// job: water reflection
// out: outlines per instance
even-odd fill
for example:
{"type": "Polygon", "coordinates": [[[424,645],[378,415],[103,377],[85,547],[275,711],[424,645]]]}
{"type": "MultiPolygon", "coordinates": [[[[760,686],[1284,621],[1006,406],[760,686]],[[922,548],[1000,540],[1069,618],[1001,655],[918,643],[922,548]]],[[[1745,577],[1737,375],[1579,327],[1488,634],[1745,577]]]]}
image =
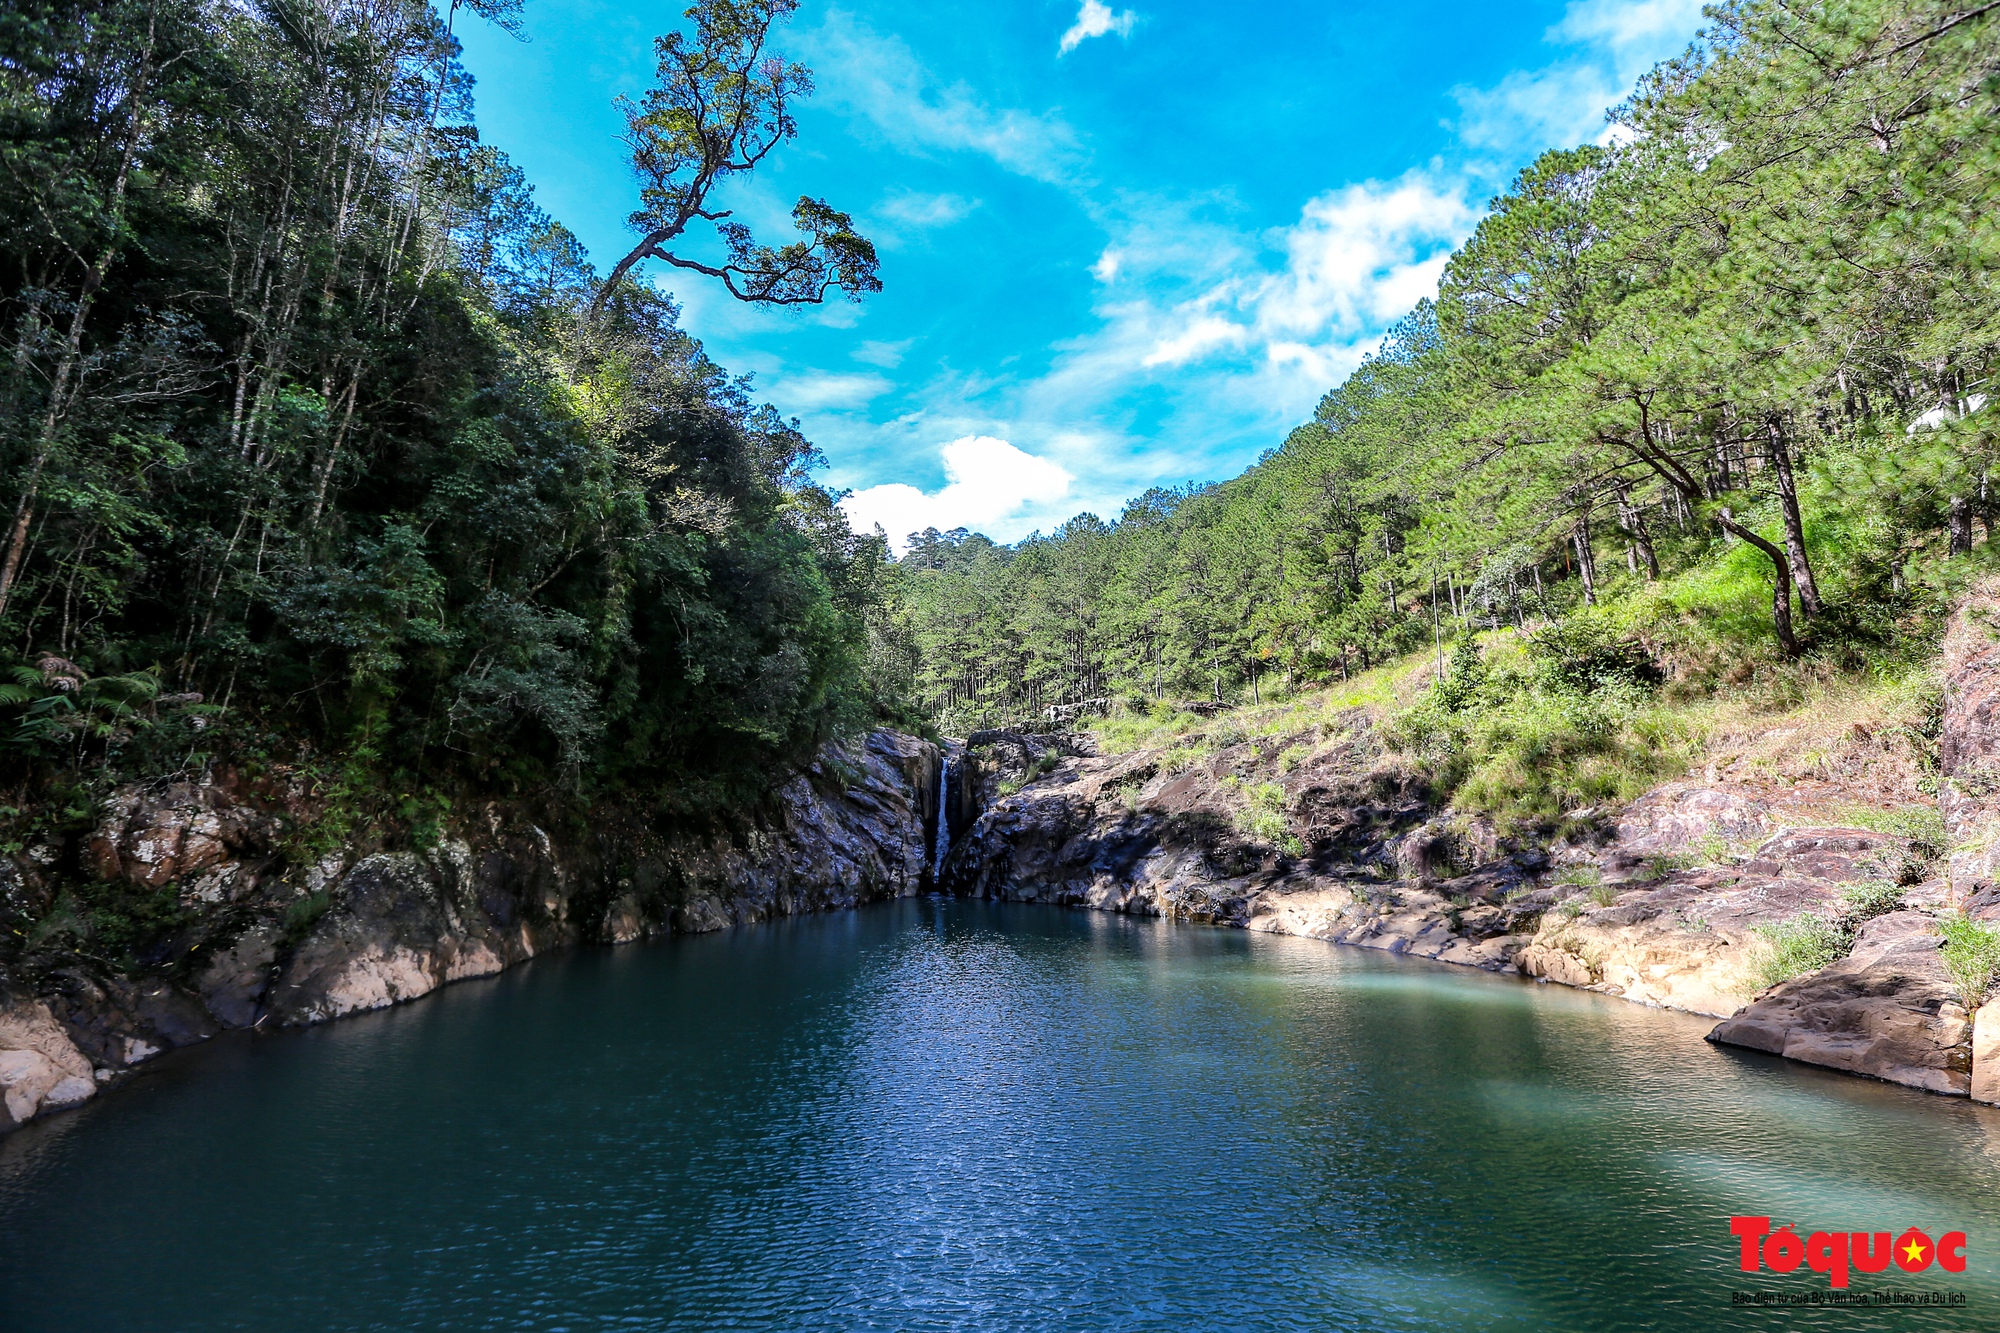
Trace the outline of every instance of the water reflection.
{"type": "MultiPolygon", "coordinates": [[[[231,1041],[175,1058],[137,1088],[0,1145],[0,1324],[8,1328],[991,1329],[1765,1328],[1770,1314],[1732,1309],[1734,1210],[1874,1228],[1949,1221],[1973,1233],[1972,1270],[1953,1281],[2000,1324],[1991,1236],[2000,1242],[2000,1120],[1991,1111],[1707,1047],[1707,1022],[1560,990],[1306,941],[1034,908],[931,901],[553,960],[405,1008],[309,1032],[231,1041]]],[[[1846,1310],[1786,1312],[1786,1327],[1899,1328],[1891,1314],[1846,1310]]]]}

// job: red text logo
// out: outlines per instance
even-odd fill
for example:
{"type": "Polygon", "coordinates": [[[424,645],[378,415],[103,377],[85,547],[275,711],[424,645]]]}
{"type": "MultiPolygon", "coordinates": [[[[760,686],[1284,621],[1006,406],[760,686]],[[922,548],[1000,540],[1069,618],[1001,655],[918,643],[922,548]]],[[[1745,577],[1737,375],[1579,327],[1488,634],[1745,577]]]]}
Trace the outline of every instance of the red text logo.
{"type": "Polygon", "coordinates": [[[1888,1231],[1814,1231],[1802,1239],[1789,1224],[1773,1230],[1770,1217],[1733,1216],[1730,1221],[1730,1231],[1740,1244],[1739,1268],[1748,1273],[1767,1267],[1778,1273],[1794,1273],[1803,1263],[1813,1271],[1827,1274],[1832,1289],[1847,1289],[1851,1270],[1870,1274],[1884,1272],[1892,1264],[1907,1273],[1922,1273],[1934,1263],[1948,1273],[1962,1273],[1966,1267],[1966,1233],[1950,1230],[1934,1240],[1925,1231],[1912,1226],[1897,1236],[1888,1231]]]}

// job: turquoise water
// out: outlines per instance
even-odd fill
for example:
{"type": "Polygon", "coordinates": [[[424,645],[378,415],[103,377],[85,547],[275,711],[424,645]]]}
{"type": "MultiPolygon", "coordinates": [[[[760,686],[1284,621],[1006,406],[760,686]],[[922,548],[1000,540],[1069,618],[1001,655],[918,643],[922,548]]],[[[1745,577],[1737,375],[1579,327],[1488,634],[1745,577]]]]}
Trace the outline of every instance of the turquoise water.
{"type": "Polygon", "coordinates": [[[308,1031],[232,1037],[171,1058],[125,1092],[0,1140],[0,1327],[9,1330],[1106,1330],[2000,1328],[2000,1114],[1705,1045],[1706,1022],[1564,990],[1304,941],[1031,907],[916,901],[703,937],[556,957],[404,1007],[308,1031]],[[1855,1287],[1966,1292],[1961,1310],[1737,1309],[1730,1291],[1825,1291],[1823,1276],[1739,1275],[1725,1218],[1740,1211],[1816,1227],[1969,1232],[1968,1272],[1858,1279],[1855,1287]]]}

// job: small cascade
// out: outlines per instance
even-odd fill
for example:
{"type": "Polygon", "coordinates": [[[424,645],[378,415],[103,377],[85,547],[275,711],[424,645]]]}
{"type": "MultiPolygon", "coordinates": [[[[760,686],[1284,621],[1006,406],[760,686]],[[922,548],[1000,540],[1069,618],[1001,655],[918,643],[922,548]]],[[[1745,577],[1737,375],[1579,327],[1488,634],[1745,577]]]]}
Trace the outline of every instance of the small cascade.
{"type": "Polygon", "coordinates": [[[934,847],[933,884],[937,885],[941,881],[942,869],[950,841],[948,806],[950,761],[949,752],[941,749],[941,757],[937,804],[937,821],[934,847]]]}

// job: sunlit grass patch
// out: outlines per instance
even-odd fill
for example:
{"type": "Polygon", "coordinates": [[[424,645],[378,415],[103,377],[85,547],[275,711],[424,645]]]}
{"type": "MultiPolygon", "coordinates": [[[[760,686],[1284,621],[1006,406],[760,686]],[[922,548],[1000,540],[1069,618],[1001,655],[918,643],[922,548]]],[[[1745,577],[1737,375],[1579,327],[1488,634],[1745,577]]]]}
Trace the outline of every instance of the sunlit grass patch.
{"type": "Polygon", "coordinates": [[[1755,931],[1765,946],[1753,964],[1752,975],[1757,989],[1763,989],[1822,969],[1845,955],[1852,944],[1852,936],[1843,923],[1814,912],[1804,912],[1784,922],[1756,926],[1755,931]]]}

